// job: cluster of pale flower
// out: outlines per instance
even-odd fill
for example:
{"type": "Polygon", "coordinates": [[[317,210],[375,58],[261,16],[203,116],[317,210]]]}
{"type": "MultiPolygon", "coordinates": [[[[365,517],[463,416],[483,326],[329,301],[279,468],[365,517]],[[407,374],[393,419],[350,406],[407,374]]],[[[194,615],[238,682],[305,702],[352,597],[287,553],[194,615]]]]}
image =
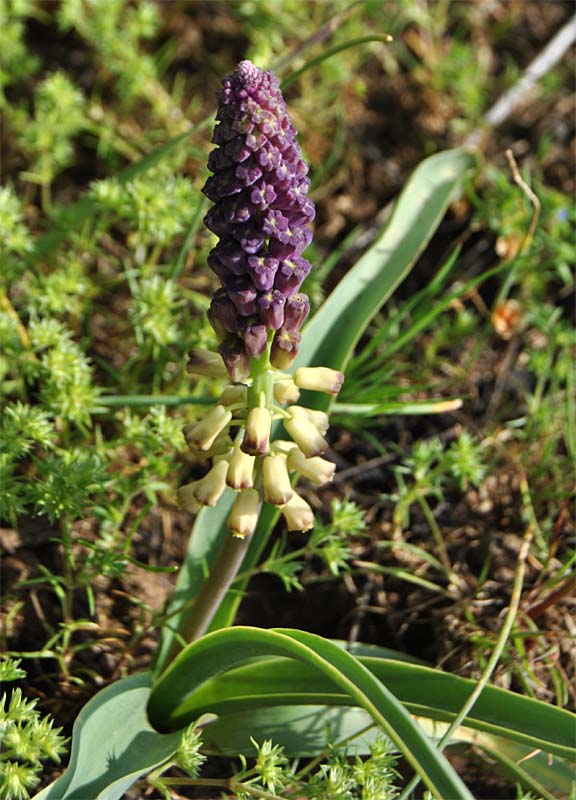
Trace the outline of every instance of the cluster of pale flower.
{"type": "MultiPolygon", "coordinates": [[[[254,531],[263,502],[279,506],[290,531],[306,531],[313,527],[314,517],[311,507],[293,488],[295,476],[301,476],[320,486],[333,478],[335,465],[321,456],[328,447],[325,437],[329,424],[328,415],[324,412],[297,405],[301,389],[337,395],[343,381],[342,373],[325,367],[304,367],[296,369],[293,376],[271,367],[268,361],[264,370],[243,384],[231,384],[226,387],[217,403],[203,419],[184,428],[184,435],[191,448],[211,461],[211,466],[205,477],[178,489],[178,499],[181,507],[195,514],[201,506],[215,506],[227,487],[238,492],[227,522],[232,535],[243,538],[254,531]],[[288,438],[272,439],[273,424],[278,420],[282,422],[288,438]]],[[[221,355],[205,350],[196,350],[191,353],[189,368],[190,372],[215,378],[229,377],[221,355]]]]}

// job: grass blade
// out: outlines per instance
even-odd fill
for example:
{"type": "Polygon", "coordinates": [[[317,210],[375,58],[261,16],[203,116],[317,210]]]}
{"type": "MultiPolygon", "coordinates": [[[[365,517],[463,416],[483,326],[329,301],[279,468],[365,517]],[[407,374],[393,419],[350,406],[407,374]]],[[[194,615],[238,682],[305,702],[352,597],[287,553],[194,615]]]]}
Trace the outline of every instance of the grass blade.
{"type": "Polygon", "coordinates": [[[338,53],[362,44],[376,42],[387,44],[393,41],[392,37],[387,34],[382,35],[369,35],[352,39],[329,48],[307,62],[300,68],[289,74],[286,78],[282,80],[281,85],[283,90],[300,77],[303,73],[327,59],[338,53]]]}
{"type": "Polygon", "coordinates": [[[384,415],[419,415],[440,414],[458,410],[462,405],[462,400],[458,398],[450,399],[418,401],[409,401],[405,402],[397,401],[385,403],[335,403],[332,408],[332,414],[337,415],[348,415],[366,418],[384,415]]]}

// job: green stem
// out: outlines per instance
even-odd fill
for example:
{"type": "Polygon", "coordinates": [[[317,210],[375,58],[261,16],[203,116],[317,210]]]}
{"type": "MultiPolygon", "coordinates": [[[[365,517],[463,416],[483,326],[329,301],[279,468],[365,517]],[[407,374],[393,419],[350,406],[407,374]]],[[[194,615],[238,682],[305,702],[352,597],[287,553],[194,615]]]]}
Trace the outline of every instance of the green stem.
{"type": "MultiPolygon", "coordinates": [[[[223,599],[235,578],[244,558],[250,542],[250,536],[242,539],[227,535],[224,539],[212,568],[203,586],[185,617],[179,629],[179,637],[187,643],[194,641],[206,633],[223,599]]],[[[181,650],[180,642],[176,639],[164,667],[168,666],[181,650]]]]}
{"type": "Polygon", "coordinates": [[[223,787],[239,793],[243,792],[250,795],[268,800],[278,800],[279,795],[271,793],[259,787],[250,785],[233,779],[217,779],[204,778],[200,779],[182,778],[162,778],[160,782],[167,786],[180,786],[184,787],[193,786],[218,787],[223,787]]]}
{"type": "MultiPolygon", "coordinates": [[[[182,649],[182,640],[186,643],[193,642],[206,633],[232,583],[236,578],[242,564],[250,542],[250,536],[243,539],[231,536],[225,536],[208,577],[187,612],[179,629],[164,667],[168,666],[182,649]]],[[[271,330],[265,352],[258,358],[252,358],[250,364],[250,374],[252,382],[247,395],[247,411],[253,408],[264,406],[270,409],[273,402],[273,380],[275,372],[270,363],[270,355],[274,334],[271,330]]],[[[258,462],[256,466],[255,487],[259,486],[261,478],[258,462]]]]}
{"type": "Polygon", "coordinates": [[[423,495],[418,492],[417,497],[417,501],[422,510],[433,535],[434,540],[438,550],[439,556],[445,571],[446,576],[451,583],[457,584],[457,578],[454,572],[442,534],[431,509],[427,501],[423,495]]]}
{"type": "Polygon", "coordinates": [[[264,395],[265,407],[271,408],[273,401],[273,379],[275,371],[270,364],[270,355],[274,333],[275,332],[271,331],[268,340],[267,347],[260,357],[251,359],[250,364],[250,374],[253,380],[253,384],[249,387],[247,397],[247,411],[262,405],[261,401],[262,395],[264,395]]]}

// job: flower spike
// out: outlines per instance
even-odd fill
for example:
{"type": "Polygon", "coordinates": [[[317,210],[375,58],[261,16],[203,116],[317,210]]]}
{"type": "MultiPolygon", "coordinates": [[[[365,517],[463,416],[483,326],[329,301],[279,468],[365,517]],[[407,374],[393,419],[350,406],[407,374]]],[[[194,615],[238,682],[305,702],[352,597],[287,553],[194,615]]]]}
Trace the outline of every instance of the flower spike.
{"type": "Polygon", "coordinates": [[[322,367],[299,367],[293,375],[288,371],[298,354],[302,328],[310,310],[310,301],[300,288],[313,266],[302,255],[313,237],[309,226],[315,218],[314,202],[307,196],[310,182],[278,82],[272,72],[264,72],[249,61],[243,61],[221,82],[213,141],[216,146],[207,162],[211,173],[202,191],[214,203],[203,221],[218,239],[208,256],[208,265],[220,282],[207,314],[218,341],[217,353],[199,349],[191,351],[188,372],[216,379],[226,376],[229,380],[216,406],[202,419],[183,430],[190,446],[213,464],[203,478],[178,490],[179,505],[194,514],[200,506],[215,506],[227,486],[237,492],[227,523],[233,536],[244,538],[254,533],[263,501],[280,507],[289,530],[311,530],[315,519],[310,505],[292,489],[299,475],[319,486],[332,479],[336,465],[320,456],[327,448],[328,414],[296,405],[301,389],[337,395],[344,379],[339,371],[322,367]],[[272,440],[273,422],[281,419],[290,440],[272,440]]]}
{"type": "MultiPolygon", "coordinates": [[[[212,302],[208,316],[222,341],[230,334],[237,334],[243,342],[248,357],[254,357],[256,346],[249,329],[242,326],[241,317],[253,315],[268,329],[278,330],[284,323],[284,306],[288,300],[289,318],[287,327],[291,334],[297,333],[309,311],[309,299],[301,293],[292,301],[312,265],[299,255],[312,238],[307,226],[315,217],[314,203],[307,197],[309,184],[304,163],[277,79],[271,72],[264,72],[246,59],[222,81],[222,88],[218,94],[217,126],[213,137],[217,147],[210,155],[208,165],[213,174],[202,190],[214,203],[203,221],[220,239],[209,255],[209,264],[222,282],[222,291],[212,302]]],[[[232,380],[237,380],[238,368],[235,361],[229,368],[232,380]]],[[[290,354],[295,358],[298,340],[292,336],[290,354]]]]}

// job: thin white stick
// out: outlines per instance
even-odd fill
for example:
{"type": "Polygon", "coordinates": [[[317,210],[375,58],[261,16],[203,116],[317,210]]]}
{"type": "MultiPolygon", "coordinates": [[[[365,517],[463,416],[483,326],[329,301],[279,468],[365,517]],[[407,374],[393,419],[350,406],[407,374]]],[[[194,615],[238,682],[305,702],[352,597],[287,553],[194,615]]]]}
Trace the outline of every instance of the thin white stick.
{"type": "MultiPolygon", "coordinates": [[[[569,48],[576,40],[576,13],[558,32],[545,48],[536,57],[526,69],[519,81],[499,98],[484,117],[484,126],[491,128],[498,126],[507,119],[519,102],[525,98],[540,78],[548,72],[564,55],[569,48]]],[[[465,146],[476,146],[480,141],[483,131],[477,129],[471,133],[465,142],[465,146]]]]}

